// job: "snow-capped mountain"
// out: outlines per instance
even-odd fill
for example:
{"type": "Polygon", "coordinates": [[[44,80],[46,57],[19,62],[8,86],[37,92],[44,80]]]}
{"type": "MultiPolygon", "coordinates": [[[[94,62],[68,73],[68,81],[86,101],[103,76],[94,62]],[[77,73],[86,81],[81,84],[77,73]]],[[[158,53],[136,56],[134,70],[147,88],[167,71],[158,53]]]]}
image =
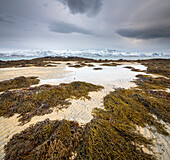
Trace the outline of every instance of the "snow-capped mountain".
{"type": "Polygon", "coordinates": [[[165,57],[169,57],[170,55],[170,54],[156,53],[152,53],[134,52],[127,52],[114,50],[108,49],[104,49],[106,50],[79,50],[75,51],[71,50],[26,50],[4,51],[0,51],[0,56],[1,58],[8,57],[39,57],[54,56],[71,57],[69,56],[82,57],[160,57],[164,56],[165,57]]]}

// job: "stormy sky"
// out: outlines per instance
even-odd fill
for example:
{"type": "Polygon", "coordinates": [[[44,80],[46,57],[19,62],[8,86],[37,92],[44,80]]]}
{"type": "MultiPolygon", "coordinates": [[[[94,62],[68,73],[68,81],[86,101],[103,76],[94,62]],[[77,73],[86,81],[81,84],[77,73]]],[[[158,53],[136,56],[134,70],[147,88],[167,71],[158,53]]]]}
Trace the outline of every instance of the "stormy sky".
{"type": "Polygon", "coordinates": [[[170,0],[0,0],[0,49],[70,49],[74,50],[87,49],[103,49],[107,48],[120,50],[137,51],[170,52],[170,0]]]}

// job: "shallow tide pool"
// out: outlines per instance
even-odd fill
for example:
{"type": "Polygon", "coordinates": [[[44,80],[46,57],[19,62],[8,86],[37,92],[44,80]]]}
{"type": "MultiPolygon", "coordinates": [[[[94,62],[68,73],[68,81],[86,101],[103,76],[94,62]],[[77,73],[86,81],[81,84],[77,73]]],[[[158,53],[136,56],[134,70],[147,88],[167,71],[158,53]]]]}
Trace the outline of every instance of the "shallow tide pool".
{"type": "MultiPolygon", "coordinates": [[[[139,64],[137,65],[128,65],[108,66],[100,66],[100,64],[95,64],[94,63],[95,67],[90,67],[86,66],[81,68],[77,68],[71,67],[66,66],[65,70],[70,72],[64,78],[44,79],[40,79],[40,84],[52,84],[69,83],[73,81],[83,81],[99,85],[102,85],[106,87],[113,86],[111,87],[115,86],[116,88],[120,87],[127,88],[129,88],[129,86],[125,87],[125,83],[129,83],[136,78],[135,76],[142,73],[142,74],[146,74],[143,72],[135,72],[123,67],[129,66],[133,67],[137,69],[145,70],[147,68],[144,66],[139,64]],[[92,68],[102,68],[102,70],[95,70],[92,68]]],[[[135,85],[133,82],[132,87],[135,85]]]]}

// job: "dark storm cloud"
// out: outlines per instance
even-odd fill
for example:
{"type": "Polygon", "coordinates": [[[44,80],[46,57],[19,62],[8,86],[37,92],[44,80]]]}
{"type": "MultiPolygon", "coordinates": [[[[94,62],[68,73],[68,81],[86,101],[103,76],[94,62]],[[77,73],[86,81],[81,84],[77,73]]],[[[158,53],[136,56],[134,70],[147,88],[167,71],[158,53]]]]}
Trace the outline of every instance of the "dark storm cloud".
{"type": "Polygon", "coordinates": [[[134,28],[133,29],[129,28],[121,29],[117,31],[118,34],[125,37],[140,39],[147,39],[162,38],[170,38],[170,25],[165,25],[167,26],[158,26],[154,27],[142,28],[138,29],[134,28]]]}
{"type": "Polygon", "coordinates": [[[58,0],[61,2],[66,6],[67,6],[72,14],[76,14],[78,13],[83,14],[87,14],[89,16],[93,16],[97,15],[100,11],[102,6],[102,0],[58,0]]]}
{"type": "Polygon", "coordinates": [[[68,34],[71,33],[75,33],[88,34],[92,34],[91,32],[85,29],[79,27],[73,24],[65,23],[60,21],[56,21],[52,23],[49,25],[49,30],[53,32],[62,33],[68,34]]]}
{"type": "Polygon", "coordinates": [[[165,38],[169,40],[170,36],[170,0],[165,0],[161,1],[157,0],[143,1],[143,2],[139,0],[140,3],[139,3],[138,7],[136,7],[131,14],[131,15],[127,22],[126,21],[127,26],[125,27],[118,26],[119,29],[115,32],[122,36],[131,38],[147,40],[150,39],[165,38]]]}

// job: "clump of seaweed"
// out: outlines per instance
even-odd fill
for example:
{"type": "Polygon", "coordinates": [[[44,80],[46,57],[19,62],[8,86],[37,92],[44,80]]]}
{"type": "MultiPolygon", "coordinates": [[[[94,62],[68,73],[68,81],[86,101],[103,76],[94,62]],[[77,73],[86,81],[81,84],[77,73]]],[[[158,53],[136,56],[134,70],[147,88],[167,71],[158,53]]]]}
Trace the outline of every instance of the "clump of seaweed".
{"type": "Polygon", "coordinates": [[[32,85],[38,84],[40,80],[38,79],[36,78],[38,77],[29,77],[19,76],[21,77],[17,77],[13,79],[2,81],[0,83],[0,92],[5,91],[12,89],[25,88],[30,87],[32,85]]]}
{"type": "Polygon", "coordinates": [[[151,59],[149,60],[139,60],[140,63],[146,66],[147,66],[147,73],[157,74],[162,75],[166,77],[170,78],[170,59],[151,59]]]}
{"type": "Polygon", "coordinates": [[[145,70],[136,69],[136,68],[130,66],[127,66],[123,68],[131,69],[131,71],[140,72],[145,72],[145,70]]]}
{"type": "Polygon", "coordinates": [[[94,70],[102,70],[102,68],[98,67],[94,68],[92,69],[94,70]]]}
{"type": "Polygon", "coordinates": [[[74,98],[78,99],[81,98],[85,99],[90,99],[90,98],[87,93],[94,91],[98,91],[104,87],[100,86],[99,86],[84,82],[78,82],[73,82],[69,84],[61,84],[57,86],[45,85],[38,86],[33,88],[23,90],[7,91],[0,95],[0,116],[10,117],[14,115],[16,113],[20,114],[20,119],[18,120],[22,122],[22,124],[29,122],[33,116],[38,115],[42,115],[51,113],[53,108],[59,109],[66,108],[70,105],[69,98],[74,98]]]}
{"type": "Polygon", "coordinates": [[[51,64],[47,64],[46,67],[57,67],[57,65],[51,64]]]}
{"type": "Polygon", "coordinates": [[[170,88],[170,83],[169,79],[161,77],[154,78],[154,77],[147,75],[142,75],[140,74],[136,76],[138,79],[134,81],[138,86],[138,88],[145,89],[145,90],[152,89],[165,89],[170,88]]]}
{"type": "Polygon", "coordinates": [[[84,67],[84,65],[76,64],[74,65],[69,65],[69,67],[80,68],[84,67]]]}
{"type": "Polygon", "coordinates": [[[94,65],[92,64],[87,64],[88,67],[94,67],[94,65]]]}
{"type": "Polygon", "coordinates": [[[170,100],[170,93],[165,91],[161,91],[149,90],[145,90],[145,92],[157,98],[165,99],[166,100],[170,100]]]}
{"type": "Polygon", "coordinates": [[[18,134],[15,134],[7,144],[5,147],[5,160],[11,160],[22,159],[26,160],[45,159],[68,159],[72,157],[75,150],[77,146],[78,145],[82,135],[82,129],[78,124],[77,122],[69,121],[65,120],[57,121],[58,120],[51,121],[47,118],[46,120],[42,122],[38,122],[37,124],[31,126],[25,130],[18,134]]]}
{"type": "Polygon", "coordinates": [[[66,65],[73,65],[70,63],[66,63],[66,65]]]}
{"type": "Polygon", "coordinates": [[[69,64],[69,67],[81,68],[86,66],[90,67],[94,67],[94,65],[92,64],[87,63],[89,64],[87,64],[83,62],[79,61],[79,62],[76,63],[78,64],[73,64],[75,65],[67,63],[68,66],[69,64]]]}
{"type": "Polygon", "coordinates": [[[104,159],[108,160],[115,159],[139,159],[150,160],[155,159],[155,157],[142,151],[142,145],[151,150],[150,145],[152,145],[152,141],[145,138],[140,134],[135,133],[135,129],[132,124],[127,122],[127,123],[119,118],[114,120],[112,115],[106,111],[102,110],[97,119],[93,119],[90,123],[87,124],[83,130],[83,136],[82,140],[81,140],[77,150],[77,156],[75,159],[79,160],[80,159],[99,159],[103,160],[104,159]],[[102,116],[106,118],[103,119],[102,116]]]}
{"type": "Polygon", "coordinates": [[[114,92],[112,92],[104,98],[104,105],[106,110],[112,111],[112,113],[113,117],[117,115],[126,121],[126,122],[129,121],[133,123],[142,127],[146,127],[146,124],[150,126],[152,131],[152,126],[155,126],[157,132],[165,135],[169,135],[169,134],[164,127],[164,125],[158,122],[156,118],[157,117],[160,121],[160,119],[166,122],[170,123],[170,118],[169,114],[170,110],[170,102],[167,100],[169,99],[153,97],[153,94],[149,94],[149,92],[144,92],[140,90],[130,89],[118,89],[114,92]],[[152,116],[156,114],[156,117],[152,116]],[[114,111],[116,115],[113,114],[114,111]]]}
{"type": "Polygon", "coordinates": [[[102,66],[116,66],[120,64],[118,64],[113,62],[111,63],[104,63],[100,65],[102,66]]]}

